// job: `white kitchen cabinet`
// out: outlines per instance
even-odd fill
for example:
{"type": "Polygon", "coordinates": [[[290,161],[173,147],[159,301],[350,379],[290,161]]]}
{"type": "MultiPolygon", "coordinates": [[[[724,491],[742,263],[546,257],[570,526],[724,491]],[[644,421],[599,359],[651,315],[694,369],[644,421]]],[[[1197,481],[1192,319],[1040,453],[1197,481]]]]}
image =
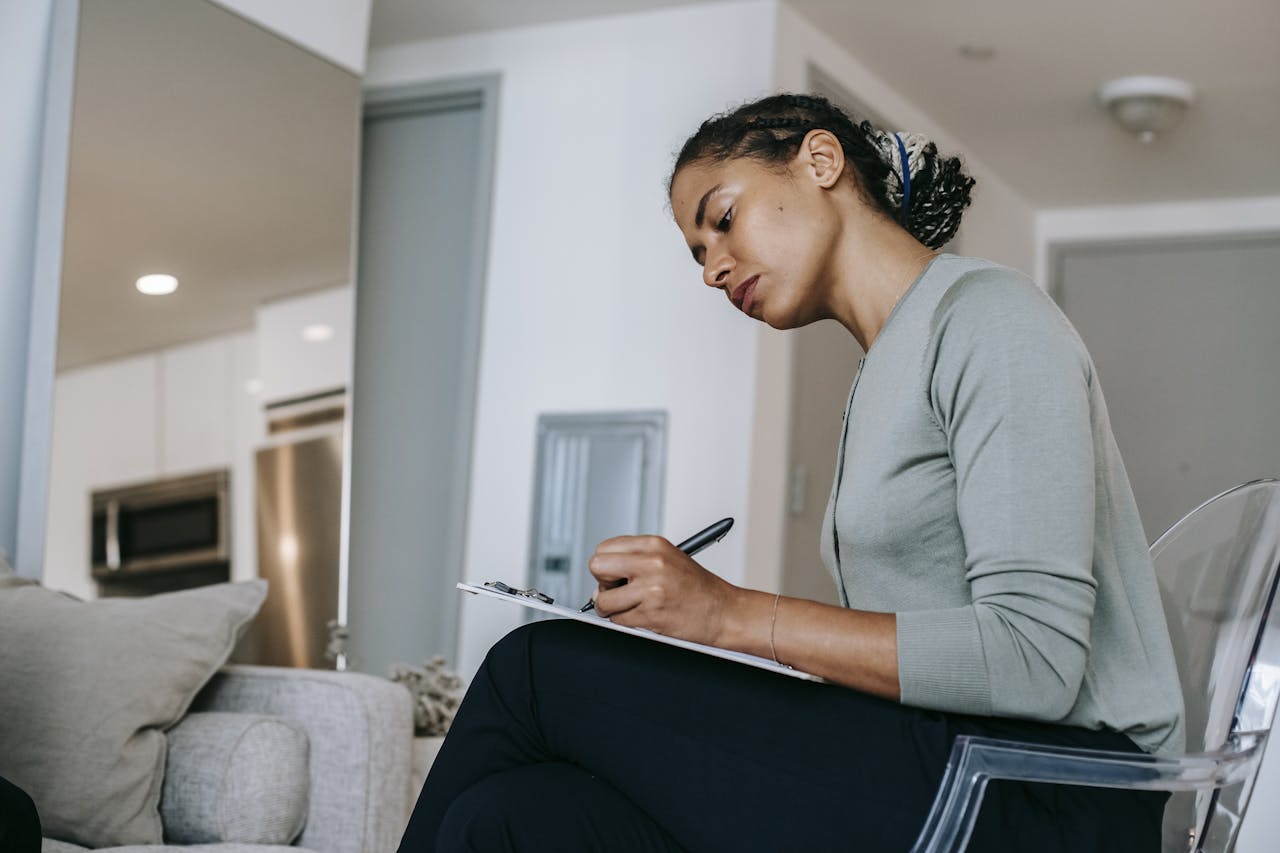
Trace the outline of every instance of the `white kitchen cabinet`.
{"type": "Polygon", "coordinates": [[[89,573],[89,494],[97,487],[142,481],[160,476],[158,397],[159,357],[150,353],[65,372],[56,378],[43,581],[48,587],[86,598],[96,595],[89,573]]]}
{"type": "Polygon", "coordinates": [[[232,456],[233,412],[231,380],[232,345],[227,337],[220,337],[192,344],[163,350],[158,356],[160,369],[158,430],[160,441],[160,471],[164,477],[229,466],[232,456]]]}
{"type": "Polygon", "coordinates": [[[351,286],[342,286],[266,304],[258,307],[256,319],[259,367],[263,402],[268,404],[350,387],[353,328],[353,292],[351,286]]]}

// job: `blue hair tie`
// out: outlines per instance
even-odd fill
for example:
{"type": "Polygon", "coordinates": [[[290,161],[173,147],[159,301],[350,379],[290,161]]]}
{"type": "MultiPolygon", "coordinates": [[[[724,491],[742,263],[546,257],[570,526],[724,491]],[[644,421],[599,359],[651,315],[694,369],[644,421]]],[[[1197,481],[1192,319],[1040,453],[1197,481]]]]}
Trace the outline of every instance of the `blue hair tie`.
{"type": "Polygon", "coordinates": [[[899,134],[895,133],[894,136],[897,143],[900,156],[902,169],[903,199],[901,208],[903,217],[905,220],[910,204],[910,169],[908,156],[906,148],[899,134]]]}

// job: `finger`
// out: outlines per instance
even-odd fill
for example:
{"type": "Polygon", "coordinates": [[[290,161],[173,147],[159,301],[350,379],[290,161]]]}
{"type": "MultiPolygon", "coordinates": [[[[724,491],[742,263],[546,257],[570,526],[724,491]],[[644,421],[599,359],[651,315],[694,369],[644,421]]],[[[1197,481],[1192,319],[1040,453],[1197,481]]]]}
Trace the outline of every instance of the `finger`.
{"type": "Polygon", "coordinates": [[[596,553],[643,553],[661,550],[664,546],[671,547],[671,543],[663,537],[652,535],[637,535],[615,537],[605,540],[597,546],[596,553]]]}
{"type": "Polygon", "coordinates": [[[639,606],[643,602],[644,597],[637,587],[630,584],[611,588],[598,589],[594,600],[597,613],[606,618],[612,619],[614,616],[628,612],[639,606]]]}
{"type": "Polygon", "coordinates": [[[626,581],[618,581],[605,584],[603,583],[598,585],[592,593],[590,601],[591,607],[586,609],[591,609],[595,608],[597,600],[601,592],[620,586],[625,585],[626,581]]]}
{"type": "Polygon", "coordinates": [[[591,574],[604,584],[633,580],[636,576],[649,572],[660,571],[664,565],[663,556],[650,553],[642,554],[630,552],[617,552],[603,553],[597,552],[588,560],[588,568],[591,574]]]}
{"type": "Polygon", "coordinates": [[[594,576],[603,588],[616,585],[629,579],[628,561],[621,554],[603,555],[597,552],[588,561],[588,570],[594,576]]]}
{"type": "Polygon", "coordinates": [[[616,624],[624,627],[643,628],[659,633],[664,633],[652,624],[652,613],[647,608],[639,605],[609,616],[610,620],[616,624]]]}

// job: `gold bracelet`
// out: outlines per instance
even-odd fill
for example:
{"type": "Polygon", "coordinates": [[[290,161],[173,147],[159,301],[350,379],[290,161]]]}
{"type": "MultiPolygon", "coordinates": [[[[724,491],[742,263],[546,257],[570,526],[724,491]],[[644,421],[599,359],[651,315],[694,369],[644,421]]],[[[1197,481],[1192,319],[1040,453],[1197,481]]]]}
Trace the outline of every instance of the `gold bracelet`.
{"type": "Polygon", "coordinates": [[[769,637],[771,655],[774,662],[779,664],[774,643],[774,636],[778,606],[780,598],[780,593],[775,594],[775,600],[772,613],[770,633],[770,639],[769,637]]]}

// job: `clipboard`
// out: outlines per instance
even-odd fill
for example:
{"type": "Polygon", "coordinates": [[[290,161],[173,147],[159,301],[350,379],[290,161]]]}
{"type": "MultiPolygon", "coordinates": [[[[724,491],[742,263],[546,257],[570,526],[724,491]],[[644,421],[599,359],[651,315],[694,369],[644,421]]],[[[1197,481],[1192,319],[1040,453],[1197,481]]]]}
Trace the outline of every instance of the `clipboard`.
{"type": "Polygon", "coordinates": [[[827,681],[818,676],[757,656],[667,636],[646,629],[620,625],[591,611],[583,614],[572,608],[551,604],[523,595],[499,591],[489,587],[466,583],[458,583],[457,588],[467,593],[489,597],[550,613],[560,617],[572,619],[605,629],[617,631],[739,663],[807,681],[822,682],[827,681]]]}

